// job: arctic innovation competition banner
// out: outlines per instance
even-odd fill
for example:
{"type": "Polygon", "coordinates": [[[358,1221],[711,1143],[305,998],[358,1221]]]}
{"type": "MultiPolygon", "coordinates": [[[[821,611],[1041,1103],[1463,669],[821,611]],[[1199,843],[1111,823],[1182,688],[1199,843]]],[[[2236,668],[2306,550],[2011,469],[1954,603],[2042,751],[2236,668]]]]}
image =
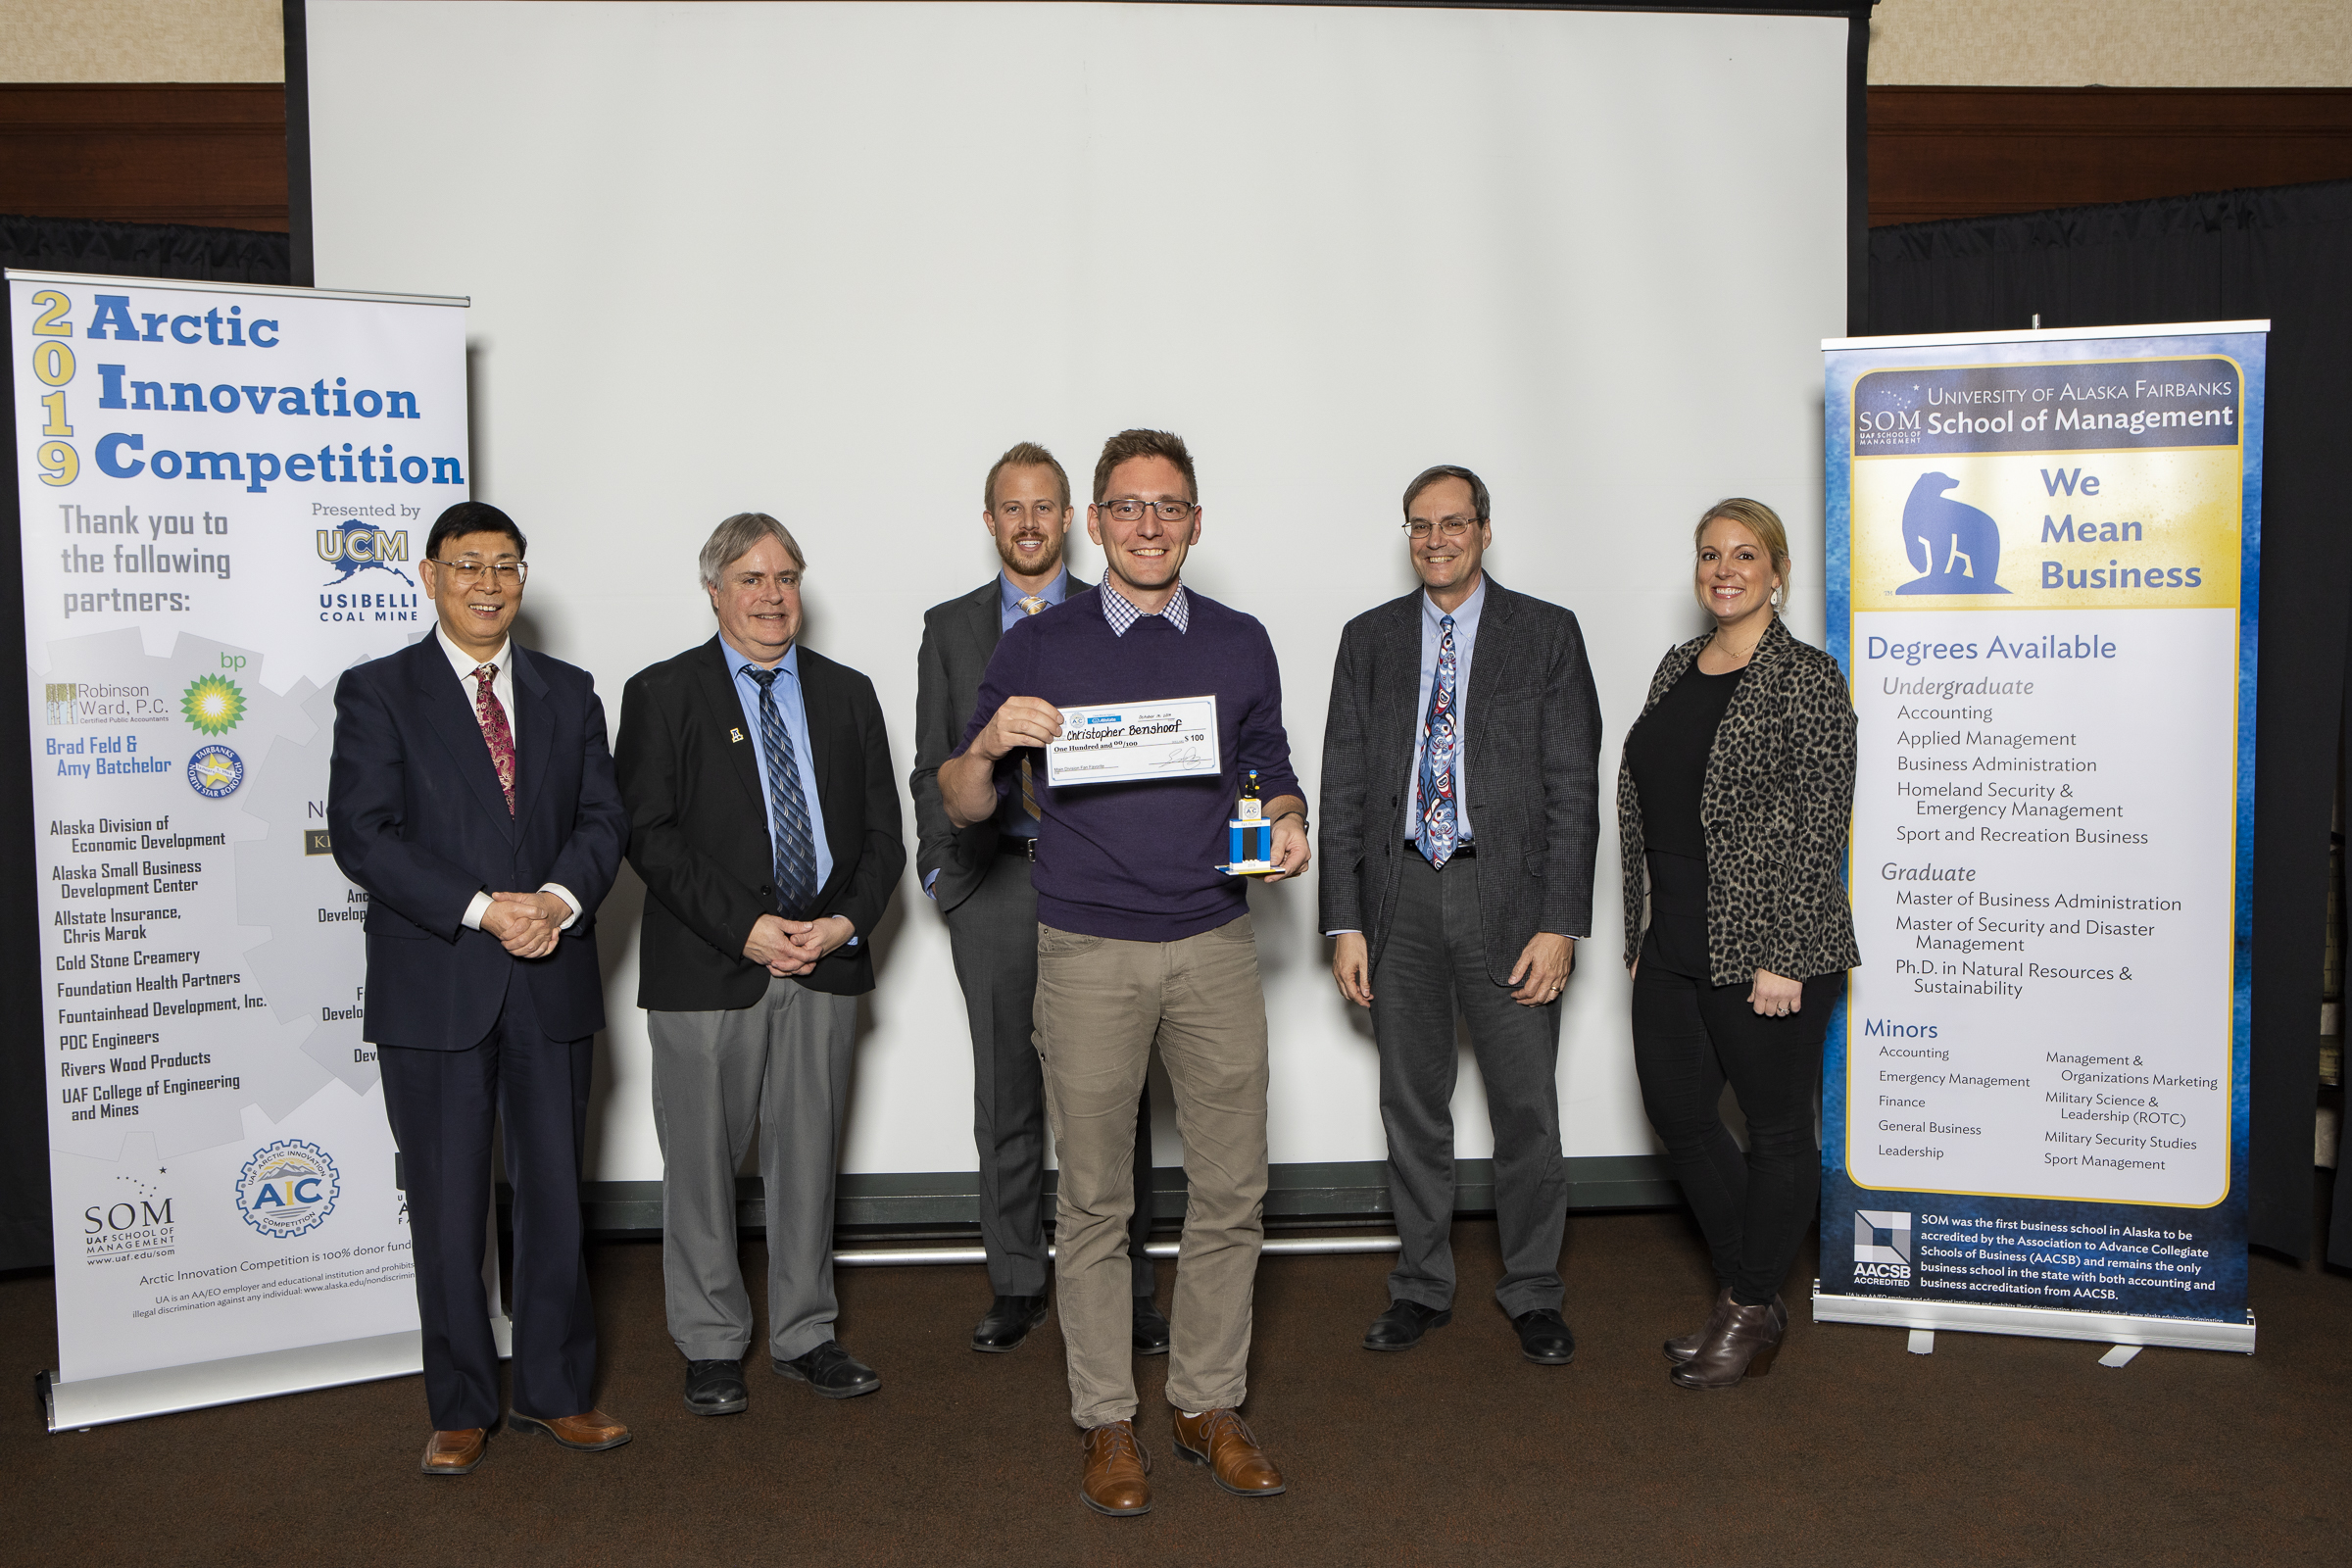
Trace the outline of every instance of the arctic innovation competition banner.
{"type": "Polygon", "coordinates": [[[1826,1057],[1819,1317],[2252,1350],[2245,1269],[2246,1015],[2265,322],[1827,343],[1828,536],[1832,649],[1850,674],[1860,736],[1848,884],[1863,957],[1826,1057]]]}
{"type": "Polygon", "coordinates": [[[61,1365],[52,1392],[54,1424],[76,1425],[398,1371],[417,1365],[410,1240],[371,1050],[361,1043],[366,898],[334,866],[324,817],[334,681],[348,664],[397,650],[434,624],[415,565],[433,516],[468,492],[463,303],[9,271],[31,748],[61,1365]]]}

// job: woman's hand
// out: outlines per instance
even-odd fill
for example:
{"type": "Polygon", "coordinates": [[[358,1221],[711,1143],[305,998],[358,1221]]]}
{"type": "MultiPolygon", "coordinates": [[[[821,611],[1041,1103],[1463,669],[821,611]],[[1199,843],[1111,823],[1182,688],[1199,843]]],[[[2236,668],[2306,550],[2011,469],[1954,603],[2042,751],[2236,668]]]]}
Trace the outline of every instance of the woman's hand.
{"type": "Polygon", "coordinates": [[[1758,967],[1754,972],[1748,1000],[1757,1015],[1786,1016],[1801,1010],[1802,986],[1800,981],[1790,979],[1758,967]]]}

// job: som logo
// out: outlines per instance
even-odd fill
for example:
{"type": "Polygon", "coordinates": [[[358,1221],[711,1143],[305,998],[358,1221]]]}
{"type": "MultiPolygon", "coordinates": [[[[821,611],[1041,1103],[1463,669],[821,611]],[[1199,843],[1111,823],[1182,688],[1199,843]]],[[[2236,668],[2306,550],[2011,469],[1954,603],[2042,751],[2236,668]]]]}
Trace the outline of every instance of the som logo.
{"type": "Polygon", "coordinates": [[[1906,1211],[1855,1210],[1853,1226],[1853,1278],[1887,1284],[1909,1284],[1912,1274],[1913,1215],[1906,1211]]]}
{"type": "Polygon", "coordinates": [[[246,1222],[265,1235],[281,1238],[298,1237],[318,1227],[331,1214],[339,1192],[339,1175],[331,1158],[323,1148],[302,1140],[283,1140],[260,1150],[242,1166],[237,1183],[237,1207],[246,1222]]]}
{"type": "Polygon", "coordinates": [[[345,582],[364,569],[382,569],[414,587],[414,580],[392,564],[408,560],[408,535],[405,530],[387,531],[356,518],[344,521],[338,528],[318,530],[315,537],[319,558],[339,568],[327,581],[328,585],[345,582]]]}

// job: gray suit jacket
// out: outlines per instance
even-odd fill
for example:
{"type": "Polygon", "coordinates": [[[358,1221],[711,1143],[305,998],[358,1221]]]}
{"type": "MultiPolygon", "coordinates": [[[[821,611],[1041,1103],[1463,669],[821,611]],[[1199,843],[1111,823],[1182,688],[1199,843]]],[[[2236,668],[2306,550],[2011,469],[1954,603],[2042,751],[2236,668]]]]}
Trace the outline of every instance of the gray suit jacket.
{"type": "MultiPolygon", "coordinates": [[[[995,856],[999,834],[993,819],[957,831],[949,819],[937,781],[938,770],[963,739],[988,663],[1002,636],[1001,572],[978,589],[931,608],[924,615],[924,632],[919,652],[915,765],[909,779],[917,830],[916,865],[919,879],[940,872],[933,892],[942,913],[956,907],[981,883],[995,856]]],[[[1067,592],[1072,598],[1094,586],[1070,574],[1067,592]]]]}
{"type": "MultiPolygon", "coordinates": [[[[1503,984],[1529,940],[1539,932],[1589,935],[1597,839],[1597,764],[1601,723],[1595,691],[1576,617],[1564,608],[1507,590],[1490,572],[1464,714],[1467,783],[1476,847],[1476,881],[1490,978],[1503,984]]],[[[1401,857],[1413,853],[1401,836],[1422,714],[1417,713],[1423,594],[1418,590],[1356,617],[1344,630],[1333,678],[1321,776],[1320,908],[1322,930],[1361,929],[1377,965],[1394,916],[1401,857]]]]}

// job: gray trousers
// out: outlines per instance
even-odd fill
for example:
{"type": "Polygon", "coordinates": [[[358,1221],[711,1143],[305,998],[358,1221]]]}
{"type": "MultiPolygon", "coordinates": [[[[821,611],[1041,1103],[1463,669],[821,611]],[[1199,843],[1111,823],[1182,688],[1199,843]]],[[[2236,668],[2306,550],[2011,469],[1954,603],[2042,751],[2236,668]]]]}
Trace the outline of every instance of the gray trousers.
{"type": "Polygon", "coordinates": [[[1494,1295],[1508,1314],[1560,1306],[1565,1293],[1557,1267],[1564,1235],[1566,1189],[1556,1087],[1560,1004],[1524,1006],[1488,975],[1473,864],[1456,858],[1441,871],[1410,848],[1403,852],[1396,915],[1372,979],[1372,1018],[1380,1062],[1380,1101],[1389,1152],[1390,1195],[1402,1246],[1398,1264],[1390,1277],[1390,1296],[1441,1310],[1452,1306],[1456,1281],[1448,1235],[1456,1191],[1451,1101],[1457,1074],[1456,1012],[1465,1019],[1489,1102],[1494,1146],[1495,1201],[1505,1272],[1494,1295]]]}
{"type": "MultiPolygon", "coordinates": [[[[980,885],[946,915],[955,966],[967,1006],[974,1071],[974,1139],[978,1161],[980,1227],[991,1286],[997,1295],[1037,1297],[1047,1294],[1051,1271],[1043,1226],[1042,1203],[1046,1116],[1042,1067],[1034,1036],[1034,1002],[1037,985],[1037,901],[1026,856],[998,856],[980,885]]],[[[1134,1214],[1128,1233],[1133,1296],[1150,1297],[1155,1288],[1152,1266],[1145,1249],[1151,1232],[1152,1160],[1148,1091],[1138,1098],[1134,1160],[1134,1214]]]]}
{"type": "Polygon", "coordinates": [[[735,1176],[758,1126],[765,1202],[770,1353],[794,1359],[832,1338],[837,1309],[831,1256],[838,1150],[853,1063],[856,998],[809,991],[792,978],[772,978],[761,1001],[743,1010],[648,1011],[653,1059],[652,1103],[663,1160],[663,1264],[666,1315],[673,1343],[689,1360],[741,1358],[749,1349],[755,1325],[740,1266],[736,1229],[735,1176]]]}

